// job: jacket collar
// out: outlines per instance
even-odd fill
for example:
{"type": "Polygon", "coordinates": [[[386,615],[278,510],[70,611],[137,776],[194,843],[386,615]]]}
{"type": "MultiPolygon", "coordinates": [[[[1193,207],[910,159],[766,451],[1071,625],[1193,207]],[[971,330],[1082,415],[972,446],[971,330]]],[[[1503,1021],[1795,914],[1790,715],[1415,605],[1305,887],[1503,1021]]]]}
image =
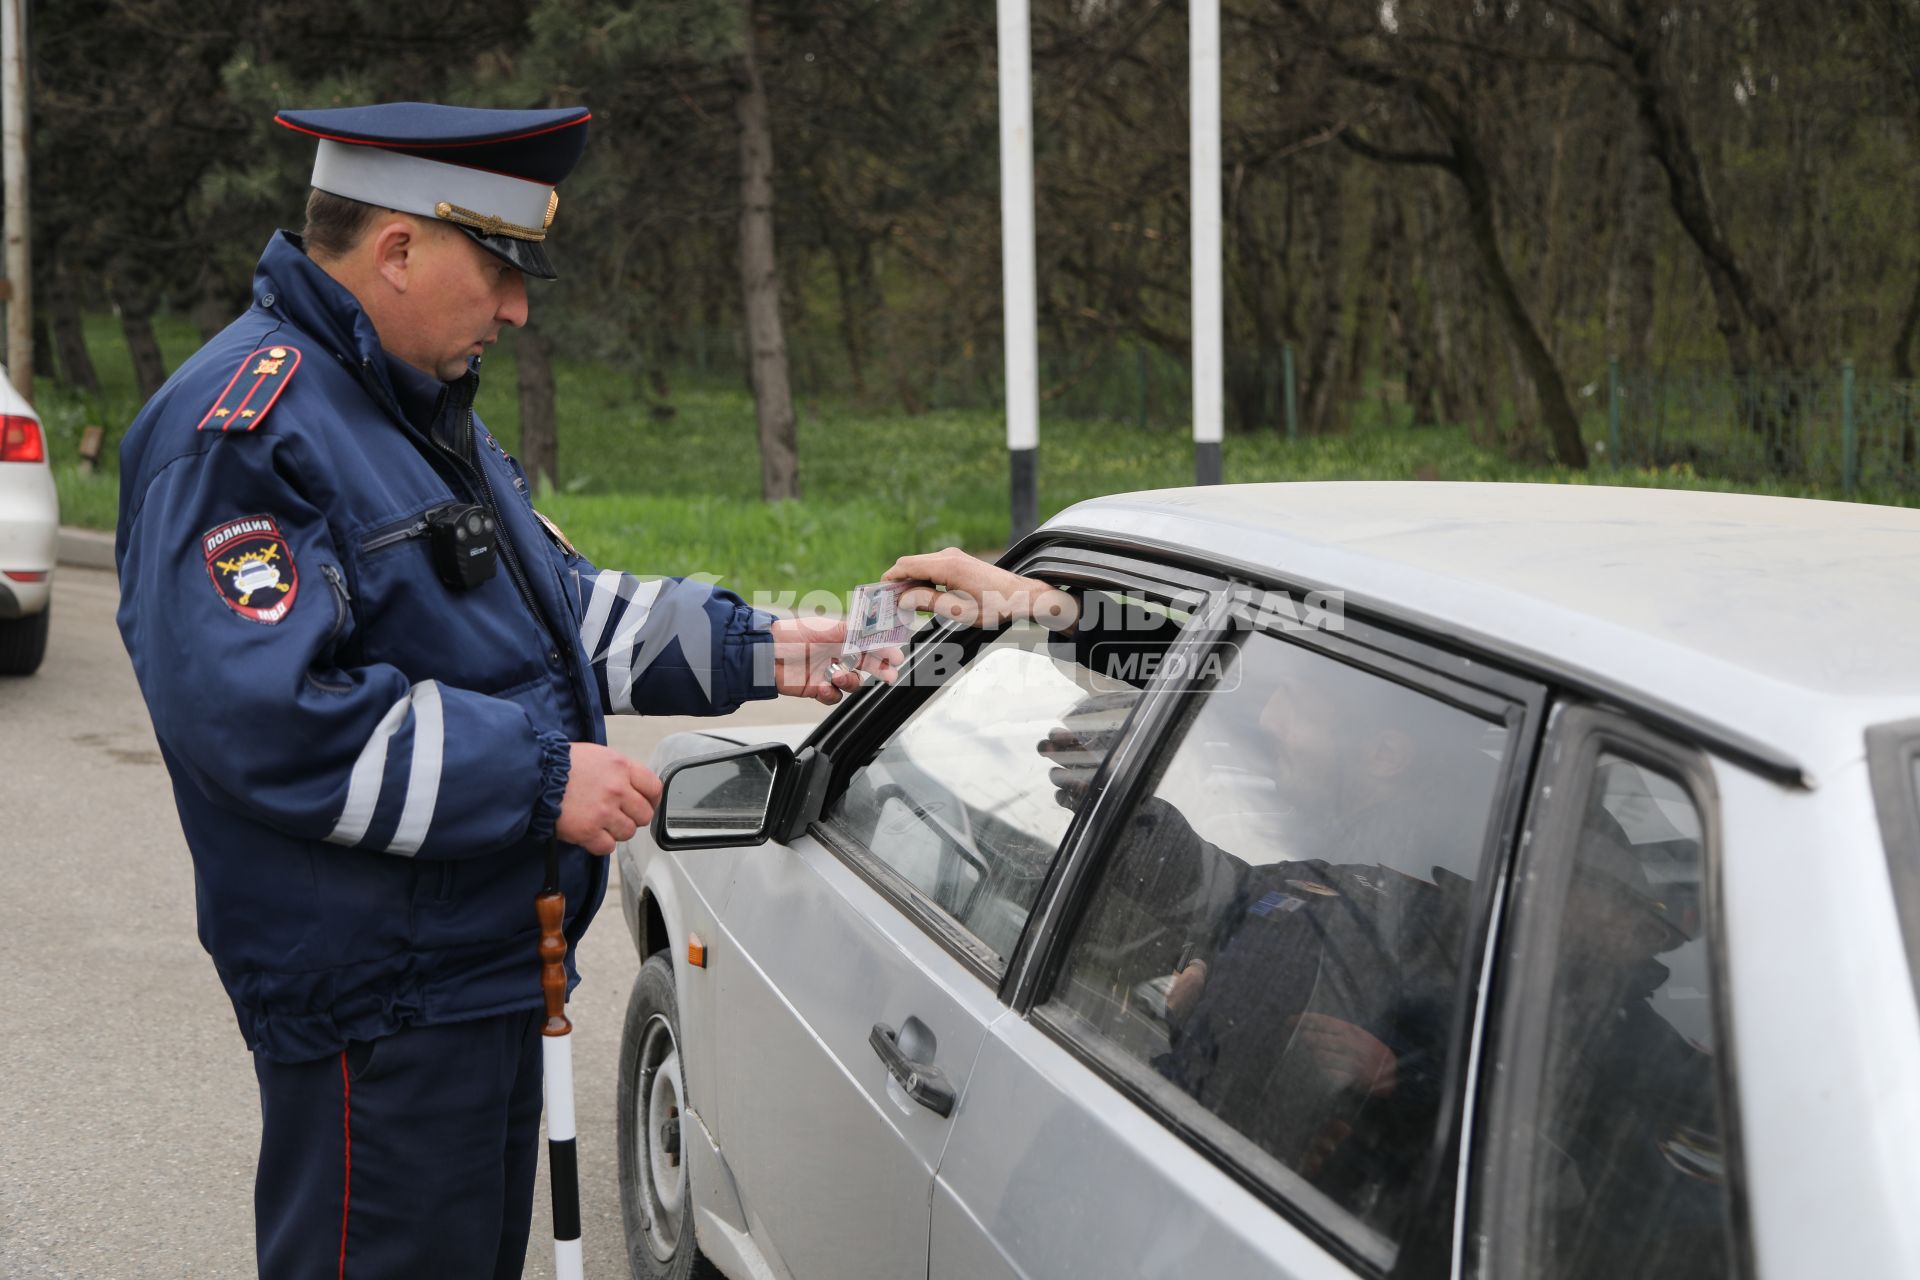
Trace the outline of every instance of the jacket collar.
{"type": "Polygon", "coordinates": [[[355,296],[307,257],[301,237],[284,229],[274,234],[259,260],[253,282],[254,303],[281,316],[328,345],[337,356],[354,365],[385,365],[377,331],[355,296]]]}
{"type": "Polygon", "coordinates": [[[417,430],[428,433],[448,385],[386,353],[373,323],[352,293],[307,257],[301,236],[283,229],[273,236],[259,260],[253,282],[255,304],[283,317],[324,344],[358,375],[371,394],[417,430]]]}

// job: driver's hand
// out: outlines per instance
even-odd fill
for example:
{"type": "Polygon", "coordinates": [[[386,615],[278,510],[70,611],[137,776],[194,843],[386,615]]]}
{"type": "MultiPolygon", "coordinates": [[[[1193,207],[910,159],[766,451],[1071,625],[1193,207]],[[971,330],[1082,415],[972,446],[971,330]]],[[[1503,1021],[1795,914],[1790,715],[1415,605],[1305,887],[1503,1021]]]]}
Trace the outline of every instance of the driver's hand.
{"type": "Polygon", "coordinates": [[[951,547],[938,552],[901,557],[883,576],[884,580],[910,583],[900,600],[902,610],[925,611],[967,627],[998,628],[1016,620],[1033,620],[1054,631],[1067,631],[1078,619],[1078,607],[1073,597],[1039,579],[1025,577],[951,547]]]}

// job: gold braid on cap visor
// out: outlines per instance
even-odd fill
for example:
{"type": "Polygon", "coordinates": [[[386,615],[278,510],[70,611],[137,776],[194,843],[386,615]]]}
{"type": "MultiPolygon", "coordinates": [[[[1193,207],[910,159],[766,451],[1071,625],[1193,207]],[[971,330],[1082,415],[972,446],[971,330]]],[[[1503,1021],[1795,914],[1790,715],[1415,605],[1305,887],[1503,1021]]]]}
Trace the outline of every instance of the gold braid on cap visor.
{"type": "Polygon", "coordinates": [[[521,240],[535,242],[543,241],[557,209],[558,200],[557,192],[551,192],[543,228],[535,229],[504,221],[498,215],[482,214],[442,201],[435,204],[436,217],[475,230],[486,236],[502,235],[521,240]]]}

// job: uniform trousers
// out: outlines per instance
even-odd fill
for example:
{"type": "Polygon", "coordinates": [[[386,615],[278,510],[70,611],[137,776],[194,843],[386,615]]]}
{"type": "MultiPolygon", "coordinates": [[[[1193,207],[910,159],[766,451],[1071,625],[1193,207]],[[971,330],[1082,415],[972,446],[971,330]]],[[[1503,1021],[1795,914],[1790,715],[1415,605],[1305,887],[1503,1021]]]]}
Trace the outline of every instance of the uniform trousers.
{"type": "Polygon", "coordinates": [[[264,1119],[255,1193],[257,1259],[262,1280],[502,1279],[521,1276],[529,1234],[542,1104],[541,1010],[513,1014],[403,1030],[317,1061],[285,1065],[254,1054],[264,1119]]]}

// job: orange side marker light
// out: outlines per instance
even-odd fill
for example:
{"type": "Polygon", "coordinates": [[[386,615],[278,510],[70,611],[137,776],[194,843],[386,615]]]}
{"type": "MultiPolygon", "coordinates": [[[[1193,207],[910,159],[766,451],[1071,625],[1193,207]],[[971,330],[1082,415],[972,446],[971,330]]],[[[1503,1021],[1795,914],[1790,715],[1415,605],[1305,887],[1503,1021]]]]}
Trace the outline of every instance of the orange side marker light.
{"type": "Polygon", "coordinates": [[[689,934],[687,952],[687,959],[690,966],[698,968],[706,968],[706,947],[697,934],[689,934]]]}

